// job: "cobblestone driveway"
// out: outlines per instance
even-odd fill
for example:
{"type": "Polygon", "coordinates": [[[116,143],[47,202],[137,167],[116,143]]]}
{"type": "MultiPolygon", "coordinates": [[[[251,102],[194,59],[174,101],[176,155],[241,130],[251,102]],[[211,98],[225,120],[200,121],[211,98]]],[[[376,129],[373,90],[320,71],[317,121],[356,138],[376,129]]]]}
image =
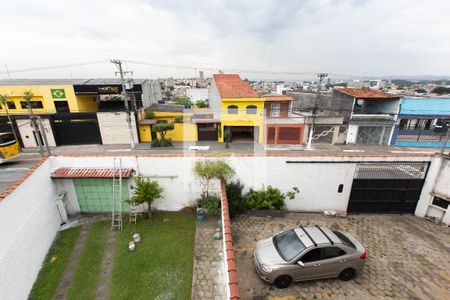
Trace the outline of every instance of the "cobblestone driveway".
{"type": "Polygon", "coordinates": [[[311,299],[334,298],[371,299],[375,298],[432,299],[449,299],[450,281],[450,228],[442,227],[413,216],[399,215],[357,215],[344,218],[331,218],[316,214],[287,214],[286,218],[277,218],[273,219],[241,216],[235,219],[232,224],[232,229],[240,290],[242,299],[311,299]],[[278,289],[262,281],[255,272],[252,261],[253,248],[257,241],[289,228],[301,225],[306,226],[315,224],[349,232],[357,238],[366,248],[368,256],[364,270],[351,281],[343,282],[337,279],[333,279],[296,283],[284,290],[278,289]]]}

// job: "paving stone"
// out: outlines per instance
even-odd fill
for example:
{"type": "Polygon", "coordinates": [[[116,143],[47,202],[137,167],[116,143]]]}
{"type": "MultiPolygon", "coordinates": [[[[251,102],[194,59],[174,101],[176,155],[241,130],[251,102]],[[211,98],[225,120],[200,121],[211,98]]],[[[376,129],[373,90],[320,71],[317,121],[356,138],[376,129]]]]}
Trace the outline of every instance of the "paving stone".
{"type": "Polygon", "coordinates": [[[450,228],[440,226],[416,217],[408,215],[352,215],[345,218],[335,218],[325,217],[319,214],[297,213],[288,213],[285,218],[264,218],[241,216],[232,221],[232,228],[241,299],[251,299],[256,296],[261,296],[263,300],[277,297],[287,299],[294,297],[293,299],[329,298],[336,299],[367,299],[380,298],[407,299],[411,298],[420,299],[446,299],[448,290],[450,290],[450,261],[444,258],[450,255],[450,228]],[[269,297],[266,292],[272,287],[260,279],[254,269],[252,262],[252,249],[257,241],[278,233],[283,228],[302,226],[317,225],[350,232],[365,246],[368,256],[364,270],[361,274],[357,274],[354,280],[345,282],[335,279],[297,283],[286,289],[279,290],[273,286],[269,297]]]}

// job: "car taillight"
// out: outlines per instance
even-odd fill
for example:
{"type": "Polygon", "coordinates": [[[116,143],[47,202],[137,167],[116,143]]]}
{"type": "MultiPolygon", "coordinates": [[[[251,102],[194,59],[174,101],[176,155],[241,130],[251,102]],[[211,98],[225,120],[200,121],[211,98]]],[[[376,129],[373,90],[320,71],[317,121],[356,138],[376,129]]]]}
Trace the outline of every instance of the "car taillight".
{"type": "Polygon", "coordinates": [[[367,256],[367,253],[365,252],[359,257],[361,260],[365,260],[367,256]]]}

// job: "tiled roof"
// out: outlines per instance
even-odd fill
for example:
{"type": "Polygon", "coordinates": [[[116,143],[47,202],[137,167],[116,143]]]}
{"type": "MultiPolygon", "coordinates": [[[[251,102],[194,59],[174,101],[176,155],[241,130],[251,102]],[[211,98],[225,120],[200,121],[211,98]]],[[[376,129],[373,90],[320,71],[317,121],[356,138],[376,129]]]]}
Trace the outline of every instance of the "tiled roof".
{"type": "Polygon", "coordinates": [[[265,101],[293,101],[293,98],[289,96],[279,95],[270,95],[266,96],[262,96],[267,100],[265,101]]]}
{"type": "Polygon", "coordinates": [[[401,98],[401,96],[387,93],[376,90],[375,90],[368,88],[337,88],[336,91],[353,97],[359,99],[387,99],[396,100],[401,98]]]}
{"type": "Polygon", "coordinates": [[[251,88],[249,84],[241,80],[240,76],[237,74],[214,74],[213,77],[220,95],[223,98],[258,98],[257,93],[251,88]]]}
{"type": "Polygon", "coordinates": [[[236,300],[240,299],[240,295],[238,281],[236,264],[233,247],[232,239],[231,226],[231,222],[229,212],[228,201],[226,193],[226,186],[225,181],[222,177],[221,182],[221,192],[222,210],[223,232],[224,239],[225,243],[226,260],[226,270],[228,274],[229,296],[229,300],[236,300]]]}
{"type": "MultiPolygon", "coordinates": [[[[87,178],[112,178],[114,173],[114,168],[73,168],[63,167],[59,168],[51,174],[51,178],[58,179],[66,179],[87,178]]],[[[128,178],[132,176],[133,168],[122,168],[122,178],[128,178]]]]}

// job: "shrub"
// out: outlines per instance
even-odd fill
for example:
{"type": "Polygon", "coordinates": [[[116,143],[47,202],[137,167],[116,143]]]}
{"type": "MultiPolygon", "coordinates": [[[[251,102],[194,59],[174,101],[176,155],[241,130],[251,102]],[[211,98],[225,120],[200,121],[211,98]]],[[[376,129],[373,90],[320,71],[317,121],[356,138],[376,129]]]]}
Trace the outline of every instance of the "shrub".
{"type": "Polygon", "coordinates": [[[199,108],[207,108],[209,107],[209,103],[208,100],[200,100],[196,102],[195,106],[199,108]]]}
{"type": "Polygon", "coordinates": [[[226,191],[228,202],[230,218],[235,216],[246,212],[247,210],[247,205],[243,194],[243,190],[244,186],[241,184],[239,180],[236,180],[238,181],[227,183],[226,186],[226,191]]]}
{"type": "Polygon", "coordinates": [[[246,204],[249,210],[282,210],[285,208],[285,204],[284,200],[287,198],[292,200],[299,191],[298,188],[295,187],[290,191],[286,193],[282,193],[278,188],[275,188],[269,185],[266,190],[264,187],[258,190],[251,189],[246,195],[246,204]]]}
{"type": "Polygon", "coordinates": [[[155,115],[155,113],[153,111],[149,110],[147,111],[145,111],[145,119],[153,119],[155,115]]]}
{"type": "Polygon", "coordinates": [[[152,131],[156,133],[159,133],[160,135],[161,140],[164,140],[166,135],[167,131],[170,131],[174,129],[174,124],[172,123],[158,123],[152,126],[152,131]]]}
{"type": "Polygon", "coordinates": [[[199,177],[202,185],[202,197],[205,198],[209,197],[209,184],[211,179],[216,178],[229,178],[235,174],[234,170],[223,160],[199,160],[195,162],[193,170],[194,174],[199,177]]]}
{"type": "Polygon", "coordinates": [[[173,146],[172,139],[170,138],[166,139],[164,139],[158,140],[159,139],[152,140],[151,145],[153,147],[169,147],[173,146]]]}
{"type": "Polygon", "coordinates": [[[135,189],[132,196],[130,200],[131,203],[141,204],[145,203],[147,204],[149,221],[151,219],[152,213],[152,209],[151,204],[157,199],[162,198],[163,189],[157,181],[151,181],[151,180],[139,177],[135,177],[135,189]]]}
{"type": "Polygon", "coordinates": [[[208,212],[208,213],[212,215],[216,215],[220,214],[221,206],[221,202],[220,198],[214,195],[210,195],[210,196],[198,199],[197,202],[197,207],[201,208],[205,208],[208,212]]]}
{"type": "Polygon", "coordinates": [[[176,116],[174,119],[174,123],[183,123],[183,117],[181,116],[176,116]]]}

